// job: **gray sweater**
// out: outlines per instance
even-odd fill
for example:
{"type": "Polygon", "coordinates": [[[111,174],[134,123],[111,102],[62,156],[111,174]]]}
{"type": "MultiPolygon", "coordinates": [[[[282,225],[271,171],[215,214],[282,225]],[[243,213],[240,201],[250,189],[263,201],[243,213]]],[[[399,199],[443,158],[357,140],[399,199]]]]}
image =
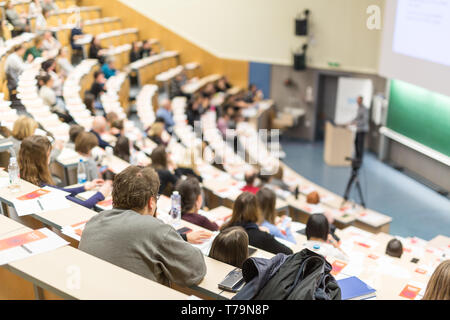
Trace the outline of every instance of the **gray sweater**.
{"type": "Polygon", "coordinates": [[[131,210],[113,209],[99,213],[86,224],[78,249],[149,279],[168,286],[170,281],[182,286],[189,286],[197,284],[201,281],[206,273],[206,266],[201,251],[183,240],[173,227],[149,215],[143,215],[131,210]]]}

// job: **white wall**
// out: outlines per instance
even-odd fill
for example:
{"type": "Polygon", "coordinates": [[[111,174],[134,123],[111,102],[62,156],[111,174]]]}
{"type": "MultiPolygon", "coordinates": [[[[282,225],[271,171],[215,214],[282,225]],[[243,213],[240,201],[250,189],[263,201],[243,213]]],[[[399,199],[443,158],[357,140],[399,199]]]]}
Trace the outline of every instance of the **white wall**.
{"type": "Polygon", "coordinates": [[[328,68],[328,62],[339,62],[342,70],[373,73],[377,72],[380,40],[380,30],[371,31],[366,26],[367,17],[366,10],[369,5],[378,4],[384,12],[384,0],[162,0],[119,0],[145,15],[156,22],[221,58],[235,59],[286,65],[292,65],[292,52],[303,44],[304,38],[294,36],[295,25],[294,20],[298,13],[308,8],[311,12],[311,42],[308,58],[308,63],[310,67],[328,68]]]}

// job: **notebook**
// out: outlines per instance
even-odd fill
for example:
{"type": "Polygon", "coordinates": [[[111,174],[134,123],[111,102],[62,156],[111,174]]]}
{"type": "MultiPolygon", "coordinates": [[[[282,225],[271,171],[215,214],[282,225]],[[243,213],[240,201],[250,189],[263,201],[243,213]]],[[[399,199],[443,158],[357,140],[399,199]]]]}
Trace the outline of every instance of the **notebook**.
{"type": "Polygon", "coordinates": [[[354,276],[336,281],[341,289],[342,300],[362,300],[372,298],[376,296],[376,290],[372,288],[358,278],[354,276]]]}

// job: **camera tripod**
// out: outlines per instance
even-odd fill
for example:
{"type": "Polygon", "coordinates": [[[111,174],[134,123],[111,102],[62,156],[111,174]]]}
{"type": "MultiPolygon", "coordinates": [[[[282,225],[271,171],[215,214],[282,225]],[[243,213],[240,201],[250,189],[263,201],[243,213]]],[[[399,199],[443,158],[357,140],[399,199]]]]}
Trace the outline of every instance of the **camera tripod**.
{"type": "Polygon", "coordinates": [[[353,184],[354,182],[356,186],[358,191],[361,202],[362,208],[366,208],[362,190],[359,179],[359,170],[362,164],[362,160],[358,159],[354,159],[348,158],[345,160],[351,160],[352,162],[352,172],[349,180],[344,194],[344,200],[342,204],[343,207],[344,203],[348,201],[349,195],[353,184]]]}

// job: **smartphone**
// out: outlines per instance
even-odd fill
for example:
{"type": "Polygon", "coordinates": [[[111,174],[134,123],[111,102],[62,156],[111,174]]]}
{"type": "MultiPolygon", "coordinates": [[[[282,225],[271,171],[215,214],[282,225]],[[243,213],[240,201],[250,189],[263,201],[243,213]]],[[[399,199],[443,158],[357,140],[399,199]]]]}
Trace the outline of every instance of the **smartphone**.
{"type": "Polygon", "coordinates": [[[185,234],[191,232],[192,230],[192,229],[185,227],[181,228],[176,231],[181,235],[181,234],[185,234]]]}
{"type": "Polygon", "coordinates": [[[415,263],[415,264],[419,262],[419,259],[417,258],[412,258],[411,263],[415,263]]]}
{"type": "Polygon", "coordinates": [[[101,174],[105,173],[108,169],[108,166],[102,166],[99,170],[101,174]]]}
{"type": "Polygon", "coordinates": [[[225,291],[232,292],[234,293],[238,291],[244,282],[244,280],[242,274],[242,270],[238,268],[236,268],[228,274],[222,282],[218,285],[219,289],[221,289],[225,291]]]}

